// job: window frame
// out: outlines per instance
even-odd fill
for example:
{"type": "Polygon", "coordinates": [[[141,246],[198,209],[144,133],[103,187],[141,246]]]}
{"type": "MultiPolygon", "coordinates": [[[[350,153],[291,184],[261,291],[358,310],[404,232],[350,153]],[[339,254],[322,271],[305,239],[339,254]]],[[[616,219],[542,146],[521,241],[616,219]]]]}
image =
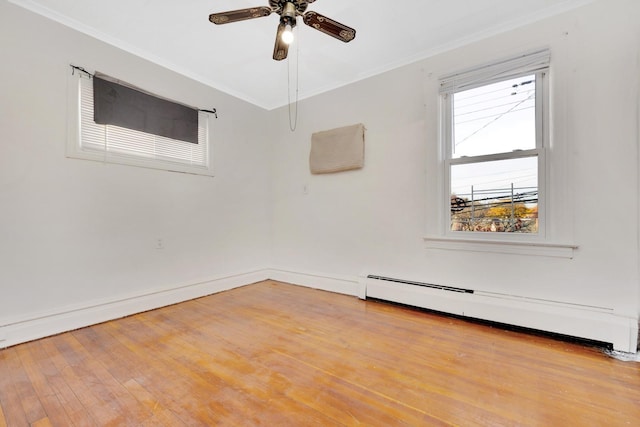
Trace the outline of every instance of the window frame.
{"type": "MultiPolygon", "coordinates": [[[[199,127],[204,127],[204,133],[199,143],[206,144],[205,148],[206,165],[192,165],[176,161],[172,161],[168,158],[163,159],[144,156],[136,156],[132,154],[126,154],[96,149],[96,144],[91,144],[93,148],[88,148],[83,144],[82,133],[82,90],[81,85],[84,79],[90,79],[90,73],[75,69],[69,75],[68,81],[67,118],[67,134],[66,157],[76,159],[89,160],[104,163],[116,164],[198,175],[214,177],[212,154],[211,127],[212,122],[209,114],[205,112],[199,112],[199,127]]],[[[107,135],[110,125],[95,125],[104,127],[107,135]]],[[[140,133],[146,136],[152,135],[147,133],[140,133]]],[[[132,135],[139,131],[131,131],[132,135]]]]}
{"type": "Polygon", "coordinates": [[[432,164],[437,172],[436,178],[428,184],[427,198],[432,206],[427,210],[431,213],[423,239],[426,250],[453,251],[460,253],[490,253],[512,256],[518,255],[572,259],[579,246],[573,242],[573,230],[571,223],[573,208],[570,187],[571,180],[566,167],[570,167],[567,135],[558,124],[566,115],[567,92],[566,71],[562,64],[552,65],[550,48],[543,48],[445,75],[433,80],[434,84],[429,92],[433,98],[433,121],[437,134],[436,143],[432,152],[435,156],[432,164]],[[449,143],[444,137],[447,123],[444,119],[443,93],[449,92],[451,87],[459,84],[468,85],[479,80],[488,85],[492,76],[500,80],[520,74],[534,74],[538,71],[545,71],[540,96],[544,96],[543,103],[542,142],[543,146],[539,153],[542,160],[538,162],[539,178],[539,192],[543,192],[539,207],[539,216],[542,216],[538,234],[473,232],[452,232],[450,218],[450,186],[449,169],[445,167],[449,143]],[[554,81],[558,77],[562,82],[554,81]],[[555,179],[550,182],[551,175],[555,179]]]}
{"type": "MultiPolygon", "coordinates": [[[[472,84],[467,84],[459,90],[455,88],[440,93],[441,129],[441,148],[443,155],[443,183],[444,189],[441,202],[444,212],[443,231],[444,237],[455,238],[494,241],[510,241],[529,242],[544,241],[546,237],[546,209],[547,203],[546,190],[547,186],[546,165],[546,148],[548,144],[549,101],[548,66],[535,70],[519,69],[513,72],[505,72],[494,78],[480,78],[472,84]],[[538,233],[532,233],[457,231],[451,230],[451,211],[450,207],[451,187],[451,172],[453,165],[476,164],[493,161],[537,157],[538,189],[538,233]],[[528,150],[519,150],[474,156],[453,157],[454,134],[454,124],[453,117],[454,111],[453,98],[456,93],[500,82],[530,75],[534,75],[536,80],[535,115],[536,147],[528,150]]],[[[481,74],[484,67],[478,67],[478,74],[481,74]]],[[[473,75],[473,71],[466,73],[473,75]]]]}

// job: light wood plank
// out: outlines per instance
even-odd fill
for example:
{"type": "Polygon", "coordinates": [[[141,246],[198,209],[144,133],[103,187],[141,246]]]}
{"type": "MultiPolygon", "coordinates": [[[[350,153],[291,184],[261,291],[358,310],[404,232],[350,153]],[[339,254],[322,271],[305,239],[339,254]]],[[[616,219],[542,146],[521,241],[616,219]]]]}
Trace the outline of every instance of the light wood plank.
{"type": "Polygon", "coordinates": [[[73,421],[69,417],[63,405],[58,398],[56,393],[52,385],[48,380],[48,376],[54,376],[58,374],[55,368],[49,359],[47,354],[41,349],[40,342],[36,341],[20,346],[16,346],[17,353],[26,374],[41,405],[44,412],[47,416],[31,424],[44,426],[48,424],[57,425],[74,426],[73,421]]]}
{"type": "Polygon", "coordinates": [[[3,410],[1,400],[0,403],[0,427],[7,427],[7,423],[6,419],[4,415],[4,411],[3,410]]]}
{"type": "Polygon", "coordinates": [[[6,424],[14,427],[29,426],[29,422],[27,418],[27,414],[22,405],[17,384],[18,382],[12,374],[20,369],[19,361],[14,348],[9,348],[0,351],[0,402],[2,405],[6,424]]]}
{"type": "Polygon", "coordinates": [[[55,342],[61,339],[57,336],[40,340],[36,342],[40,347],[43,355],[43,360],[47,360],[48,365],[53,367],[47,379],[68,416],[72,421],[73,425],[79,427],[89,427],[97,424],[96,420],[86,411],[84,406],[76,393],[80,391],[73,388],[74,384],[69,385],[66,380],[70,376],[64,372],[72,369],[58,350],[55,342]]]}
{"type": "MultiPolygon", "coordinates": [[[[56,424],[54,424],[53,424],[49,418],[43,418],[31,424],[31,427],[54,427],[56,424]]],[[[63,424],[58,424],[56,425],[65,425],[63,424]]]]}
{"type": "Polygon", "coordinates": [[[154,426],[221,425],[371,426],[462,425],[466,426],[527,425],[635,425],[640,418],[640,364],[610,359],[597,348],[499,328],[404,307],[268,281],[121,319],[0,351],[0,426],[70,426],[117,425],[154,426]]]}

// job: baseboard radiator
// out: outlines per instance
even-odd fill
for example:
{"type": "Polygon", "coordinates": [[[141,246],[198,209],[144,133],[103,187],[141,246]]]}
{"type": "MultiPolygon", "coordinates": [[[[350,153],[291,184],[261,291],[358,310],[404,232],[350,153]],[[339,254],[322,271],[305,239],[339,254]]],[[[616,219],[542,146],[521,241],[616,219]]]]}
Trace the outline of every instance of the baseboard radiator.
{"type": "Polygon", "coordinates": [[[461,293],[466,293],[473,294],[475,290],[469,289],[461,288],[435,284],[422,282],[412,281],[401,279],[387,277],[374,275],[368,275],[367,279],[377,280],[390,282],[422,287],[447,291],[461,293]]]}
{"type": "Polygon", "coordinates": [[[617,314],[611,308],[582,305],[578,303],[571,303],[489,292],[391,277],[375,274],[360,275],[358,286],[358,297],[362,299],[371,298],[413,306],[455,315],[511,325],[607,343],[612,343],[615,349],[628,352],[635,352],[638,344],[638,319],[617,314]]]}

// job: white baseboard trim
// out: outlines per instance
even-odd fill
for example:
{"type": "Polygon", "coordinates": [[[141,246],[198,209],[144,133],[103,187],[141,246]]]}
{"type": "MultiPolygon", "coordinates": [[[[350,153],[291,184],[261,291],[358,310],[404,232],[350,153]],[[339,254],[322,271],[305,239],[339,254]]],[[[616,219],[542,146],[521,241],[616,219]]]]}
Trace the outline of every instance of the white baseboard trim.
{"type": "Polygon", "coordinates": [[[26,342],[139,313],[232,289],[269,279],[269,270],[264,269],[246,273],[232,274],[208,279],[188,284],[131,295],[124,296],[114,299],[90,302],[85,304],[65,307],[49,312],[33,313],[22,318],[0,319],[0,349],[26,342]]]}
{"type": "Polygon", "coordinates": [[[297,285],[341,294],[356,296],[358,289],[358,278],[328,276],[320,273],[296,272],[280,268],[272,268],[269,272],[269,278],[273,280],[297,285]]]}
{"type": "Polygon", "coordinates": [[[369,279],[364,276],[356,277],[345,277],[329,276],[319,273],[297,272],[281,268],[266,268],[246,273],[232,274],[193,283],[100,301],[62,308],[50,312],[36,313],[20,318],[0,319],[0,348],[7,347],[181,302],[244,286],[269,279],[330,292],[366,298],[371,297],[453,314],[571,336],[612,343],[615,350],[631,353],[637,352],[639,336],[638,319],[617,314],[612,310],[480,293],[466,294],[369,279]]]}
{"type": "Polygon", "coordinates": [[[361,298],[371,297],[466,317],[501,323],[613,344],[615,350],[631,353],[636,353],[638,345],[638,319],[616,313],[611,309],[591,307],[510,296],[478,292],[474,293],[461,293],[372,279],[361,276],[357,294],[361,298]]]}

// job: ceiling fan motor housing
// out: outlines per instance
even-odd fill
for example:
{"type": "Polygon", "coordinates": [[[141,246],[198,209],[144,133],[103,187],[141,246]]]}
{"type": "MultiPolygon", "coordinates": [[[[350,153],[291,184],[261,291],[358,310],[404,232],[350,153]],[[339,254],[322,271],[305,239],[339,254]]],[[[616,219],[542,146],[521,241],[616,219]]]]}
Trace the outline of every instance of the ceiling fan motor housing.
{"type": "Polygon", "coordinates": [[[281,13],[281,22],[292,27],[296,26],[296,6],[291,2],[286,2],[283,9],[281,13]]]}
{"type": "Polygon", "coordinates": [[[296,15],[302,15],[306,10],[309,4],[314,2],[316,0],[269,0],[270,7],[272,8],[273,12],[277,13],[284,17],[286,13],[290,13],[292,12],[287,12],[287,8],[291,8],[292,5],[293,17],[294,21],[296,15]]]}

